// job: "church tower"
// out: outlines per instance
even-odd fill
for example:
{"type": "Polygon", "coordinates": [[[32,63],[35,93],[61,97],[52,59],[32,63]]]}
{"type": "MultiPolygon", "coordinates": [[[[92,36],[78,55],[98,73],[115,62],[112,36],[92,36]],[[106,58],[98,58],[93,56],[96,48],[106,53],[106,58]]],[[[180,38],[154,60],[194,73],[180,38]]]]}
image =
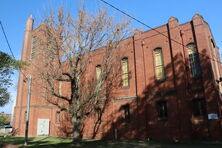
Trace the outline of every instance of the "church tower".
{"type": "Polygon", "coordinates": [[[41,57],[38,55],[40,51],[40,39],[43,35],[44,25],[40,25],[38,28],[33,29],[34,20],[31,15],[27,20],[25,30],[22,51],[21,60],[27,62],[28,66],[20,72],[19,76],[18,85],[16,104],[14,111],[14,117],[13,126],[15,129],[17,136],[25,136],[26,118],[28,114],[29,118],[28,136],[54,136],[58,135],[58,130],[59,124],[56,119],[58,118],[57,116],[58,108],[48,103],[45,98],[41,96],[43,90],[39,84],[42,84],[39,79],[36,69],[37,64],[39,68],[40,63],[39,62],[41,57]],[[30,99],[28,104],[28,95],[30,95],[30,99]],[[30,104],[29,110],[28,112],[27,105],[30,104]],[[33,79],[31,83],[30,77],[33,79]],[[28,93],[30,87],[30,94],[28,93]]]}
{"type": "MultiPolygon", "coordinates": [[[[27,82],[28,74],[26,70],[22,70],[21,72],[20,70],[19,76],[17,92],[16,105],[14,109],[14,118],[13,125],[17,132],[16,134],[20,135],[24,135],[25,124],[25,119],[27,100],[28,90],[28,86],[27,82]]],[[[21,60],[27,62],[28,62],[30,53],[31,45],[32,34],[34,21],[32,17],[32,15],[29,15],[31,16],[27,19],[26,26],[24,34],[24,37],[22,51],[21,60]]]]}

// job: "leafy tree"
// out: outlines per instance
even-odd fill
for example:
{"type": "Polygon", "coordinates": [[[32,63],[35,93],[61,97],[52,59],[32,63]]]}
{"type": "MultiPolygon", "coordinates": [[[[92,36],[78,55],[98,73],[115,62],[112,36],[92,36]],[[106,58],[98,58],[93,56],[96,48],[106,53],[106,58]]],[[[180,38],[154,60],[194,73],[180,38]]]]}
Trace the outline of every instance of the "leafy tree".
{"type": "Polygon", "coordinates": [[[3,126],[7,123],[8,123],[7,117],[3,116],[0,115],[0,127],[3,126]]]}
{"type": "Polygon", "coordinates": [[[7,90],[8,87],[12,85],[12,81],[11,77],[13,73],[13,70],[21,68],[25,65],[26,65],[25,62],[20,62],[22,61],[15,60],[9,55],[5,53],[0,51],[0,106],[4,106],[9,101],[10,97],[9,92],[7,90]]]}

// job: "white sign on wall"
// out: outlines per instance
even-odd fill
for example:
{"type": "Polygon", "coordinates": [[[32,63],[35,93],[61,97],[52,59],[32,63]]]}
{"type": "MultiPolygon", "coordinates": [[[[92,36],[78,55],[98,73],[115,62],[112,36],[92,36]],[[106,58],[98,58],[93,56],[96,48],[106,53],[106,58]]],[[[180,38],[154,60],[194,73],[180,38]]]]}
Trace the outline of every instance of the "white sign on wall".
{"type": "Polygon", "coordinates": [[[212,114],[208,114],[208,119],[213,120],[214,119],[218,119],[218,114],[216,114],[210,113],[212,114]]]}
{"type": "Polygon", "coordinates": [[[37,135],[40,136],[48,136],[49,134],[49,119],[38,119],[38,120],[37,135]]]}

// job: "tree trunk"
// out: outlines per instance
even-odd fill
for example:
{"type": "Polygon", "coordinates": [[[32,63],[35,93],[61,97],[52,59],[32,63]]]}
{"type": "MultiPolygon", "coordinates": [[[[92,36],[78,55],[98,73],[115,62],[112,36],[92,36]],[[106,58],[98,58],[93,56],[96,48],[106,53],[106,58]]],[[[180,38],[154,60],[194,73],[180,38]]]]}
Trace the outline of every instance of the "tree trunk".
{"type": "Polygon", "coordinates": [[[73,141],[74,143],[79,142],[80,142],[81,138],[80,127],[80,122],[78,118],[77,119],[77,115],[73,115],[72,119],[73,131],[73,141]]]}

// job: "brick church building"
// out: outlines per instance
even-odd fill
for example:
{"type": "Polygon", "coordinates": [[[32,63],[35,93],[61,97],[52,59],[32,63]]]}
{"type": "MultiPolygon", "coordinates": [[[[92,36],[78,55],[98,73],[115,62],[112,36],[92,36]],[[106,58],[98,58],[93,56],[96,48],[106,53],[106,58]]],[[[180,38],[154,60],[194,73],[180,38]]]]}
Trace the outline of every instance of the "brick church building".
{"type": "MultiPolygon", "coordinates": [[[[83,138],[107,138],[111,139],[118,138],[135,138],[157,140],[178,140],[182,141],[199,140],[222,140],[222,120],[221,115],[222,107],[221,100],[222,102],[221,93],[222,89],[220,81],[222,69],[220,61],[219,50],[215,42],[209,26],[200,14],[195,14],[191,21],[181,24],[180,25],[175,17],[171,17],[167,23],[152,30],[142,32],[138,32],[122,42],[130,42],[129,46],[119,50],[124,53],[123,62],[126,67],[126,73],[130,73],[130,77],[125,77],[129,80],[123,83],[125,87],[120,89],[118,95],[111,101],[101,120],[100,126],[95,130],[94,120],[90,118],[86,120],[85,128],[82,132],[83,138]]],[[[58,108],[48,103],[42,98],[38,94],[33,85],[31,88],[30,111],[29,122],[29,136],[39,136],[43,135],[56,136],[64,136],[60,128],[62,124],[65,124],[59,116],[60,112],[58,108]]],[[[28,93],[28,83],[25,78],[24,74],[20,73],[19,78],[16,105],[14,111],[14,127],[17,131],[18,136],[25,136],[25,121],[28,93]]],[[[29,61],[35,49],[35,36],[40,27],[33,30],[33,24],[34,20],[30,17],[27,21],[24,37],[21,61],[29,61]]],[[[24,71],[27,76],[28,72],[24,71]]],[[[39,61],[35,61],[37,65],[39,61]]]]}

